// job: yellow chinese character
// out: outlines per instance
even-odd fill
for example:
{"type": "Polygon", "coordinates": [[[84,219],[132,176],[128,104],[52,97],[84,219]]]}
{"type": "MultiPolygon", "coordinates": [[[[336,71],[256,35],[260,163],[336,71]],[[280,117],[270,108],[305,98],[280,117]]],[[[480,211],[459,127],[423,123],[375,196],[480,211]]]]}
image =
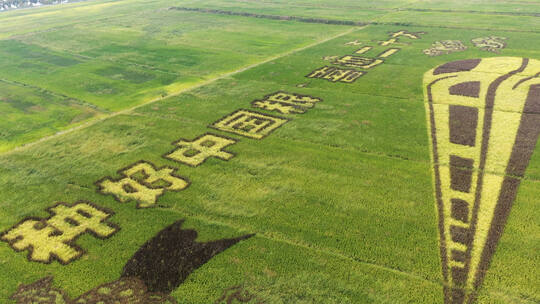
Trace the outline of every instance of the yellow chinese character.
{"type": "Polygon", "coordinates": [[[358,68],[369,69],[383,63],[384,61],[380,59],[376,59],[372,58],[347,55],[342,57],[334,62],[335,64],[345,66],[358,68]]]}
{"type": "Polygon", "coordinates": [[[325,66],[312,72],[308,75],[305,77],[312,78],[322,78],[329,73],[336,70],[336,68],[334,67],[325,66]]]}
{"type": "Polygon", "coordinates": [[[339,81],[348,75],[351,71],[351,70],[350,70],[334,68],[331,71],[319,78],[322,78],[332,82],[336,82],[339,81]]]}
{"type": "Polygon", "coordinates": [[[366,46],[361,48],[354,52],[357,54],[363,54],[371,50],[373,47],[370,46],[366,46]]]}
{"type": "Polygon", "coordinates": [[[67,264],[81,256],[85,251],[72,244],[76,238],[85,233],[91,232],[95,237],[104,238],[111,236],[119,229],[113,225],[104,221],[113,214],[98,208],[88,203],[80,202],[73,205],[69,205],[61,203],[47,210],[53,215],[48,219],[40,219],[42,220],[31,219],[25,220],[8,231],[2,234],[0,238],[3,241],[9,242],[12,248],[18,251],[29,250],[28,259],[32,261],[47,263],[51,263],[54,258],[63,264],[67,264]]]}
{"type": "Polygon", "coordinates": [[[385,58],[389,57],[393,55],[399,51],[401,50],[398,48],[390,48],[377,55],[378,58],[385,58]]]}
{"type": "Polygon", "coordinates": [[[391,38],[389,40],[380,42],[380,45],[385,46],[390,45],[399,41],[399,37],[403,36],[408,38],[411,39],[420,39],[420,35],[422,35],[426,33],[424,32],[411,32],[404,30],[400,30],[402,31],[393,32],[389,33],[391,38]]]}
{"type": "Polygon", "coordinates": [[[226,147],[236,143],[236,140],[229,138],[210,134],[206,134],[192,141],[181,140],[173,144],[179,147],[172,152],[164,156],[165,158],[185,164],[194,167],[199,165],[206,161],[209,157],[215,157],[224,160],[229,160],[234,157],[234,154],[222,150],[226,147]]]}
{"type": "Polygon", "coordinates": [[[359,71],[347,69],[340,69],[335,67],[331,67],[325,66],[314,71],[305,77],[312,78],[316,78],[323,79],[327,80],[331,82],[338,82],[338,81],[342,82],[351,83],[366,73],[366,72],[359,71]]]}
{"type": "Polygon", "coordinates": [[[147,208],[155,205],[158,197],[162,195],[165,191],[181,191],[189,186],[188,180],[174,174],[175,169],[167,167],[163,167],[158,170],[150,163],[141,161],[119,172],[124,177],[117,180],[107,177],[95,183],[99,188],[99,192],[106,194],[111,194],[120,202],[126,202],[132,200],[137,201],[137,208],[147,208]]]}
{"type": "Polygon", "coordinates": [[[264,100],[256,100],[252,102],[253,107],[260,108],[271,111],[275,111],[279,112],[283,114],[293,114],[291,113],[299,114],[304,113],[310,108],[314,107],[315,103],[321,101],[321,99],[305,95],[287,93],[285,92],[278,92],[266,96],[264,100]]]}
{"type": "Polygon", "coordinates": [[[264,109],[270,111],[276,111],[283,114],[300,114],[304,113],[308,110],[307,109],[294,105],[286,104],[275,101],[269,100],[257,100],[252,103],[253,107],[264,109]]]}
{"type": "Polygon", "coordinates": [[[211,127],[220,130],[233,133],[255,139],[261,139],[268,135],[276,129],[286,123],[288,119],[246,110],[239,110],[229,115],[214,123],[211,127]]]}
{"type": "Polygon", "coordinates": [[[351,41],[344,44],[345,45],[350,45],[357,46],[362,44],[363,43],[358,40],[353,40],[355,41],[351,41]]]}
{"type": "Polygon", "coordinates": [[[431,48],[423,50],[423,53],[429,56],[438,56],[466,50],[467,48],[461,41],[457,40],[445,40],[441,41],[437,41],[433,43],[431,48]]]}
{"type": "Polygon", "coordinates": [[[319,98],[313,97],[312,96],[296,94],[283,92],[277,92],[266,96],[265,99],[278,102],[287,103],[293,105],[297,105],[310,108],[314,106],[318,102],[323,101],[319,98]]]}
{"type": "Polygon", "coordinates": [[[506,47],[506,45],[505,40],[508,38],[504,37],[493,36],[489,36],[487,37],[483,37],[472,39],[472,43],[477,47],[483,50],[496,53],[500,53],[500,51],[506,47]]]}
{"type": "Polygon", "coordinates": [[[348,83],[352,83],[365,74],[366,74],[366,72],[358,71],[351,70],[349,73],[342,78],[341,77],[340,82],[348,83]]]}
{"type": "MultiPolygon", "coordinates": [[[[333,64],[344,66],[357,68],[370,69],[383,63],[385,58],[392,56],[400,50],[399,48],[389,48],[376,56],[376,58],[363,57],[359,56],[346,55],[334,61],[333,64]]],[[[366,53],[373,48],[370,46],[366,46],[356,51],[355,54],[362,54],[366,53]]]]}

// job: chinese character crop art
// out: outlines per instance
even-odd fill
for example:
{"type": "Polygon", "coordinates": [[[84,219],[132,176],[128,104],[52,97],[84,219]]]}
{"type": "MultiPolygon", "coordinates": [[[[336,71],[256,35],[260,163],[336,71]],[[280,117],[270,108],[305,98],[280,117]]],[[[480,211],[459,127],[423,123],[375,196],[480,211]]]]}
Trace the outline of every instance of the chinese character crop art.
{"type": "Polygon", "coordinates": [[[0,0],[0,233],[0,304],[369,304],[373,303],[464,304],[540,304],[540,71],[540,1],[289,0],[167,0],[30,0],[0,0]]]}

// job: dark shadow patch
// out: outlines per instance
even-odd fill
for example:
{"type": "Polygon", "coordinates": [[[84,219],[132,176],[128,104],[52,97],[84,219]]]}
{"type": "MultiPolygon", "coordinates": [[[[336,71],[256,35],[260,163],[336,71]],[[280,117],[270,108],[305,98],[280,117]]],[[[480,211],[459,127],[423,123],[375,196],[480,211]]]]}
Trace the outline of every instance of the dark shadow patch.
{"type": "Polygon", "coordinates": [[[457,95],[476,98],[479,98],[480,86],[480,81],[469,81],[471,82],[466,82],[460,83],[450,87],[448,92],[452,95],[457,95]]]}
{"type": "Polygon", "coordinates": [[[452,218],[453,218],[460,221],[464,223],[468,223],[469,221],[469,205],[466,201],[459,199],[451,199],[451,214],[452,218]]]}
{"type": "Polygon", "coordinates": [[[453,166],[468,169],[470,170],[473,169],[474,161],[473,159],[463,158],[462,158],[458,156],[451,155],[450,158],[450,162],[451,166],[453,166]]]}
{"type": "Polygon", "coordinates": [[[469,229],[458,226],[455,226],[451,225],[450,228],[450,233],[452,240],[452,241],[468,246],[470,246],[472,239],[471,234],[469,229]]]}
{"type": "Polygon", "coordinates": [[[455,304],[464,303],[465,299],[465,293],[463,289],[459,288],[452,288],[451,293],[451,302],[449,301],[444,302],[446,303],[450,303],[455,304]]]}
{"type": "Polygon", "coordinates": [[[183,219],[160,231],[156,236],[142,246],[133,256],[124,267],[122,277],[138,277],[144,282],[150,292],[157,292],[168,294],[178,287],[192,272],[206,263],[213,257],[229,248],[242,240],[249,238],[254,235],[246,235],[236,238],[219,240],[201,243],[195,241],[198,235],[195,230],[187,229],[182,229],[183,219]]]}
{"type": "Polygon", "coordinates": [[[477,66],[478,66],[481,61],[481,59],[467,59],[469,60],[464,60],[451,62],[444,64],[438,67],[434,70],[433,75],[437,75],[441,74],[450,73],[470,71],[473,69],[477,66]]]}
{"type": "Polygon", "coordinates": [[[462,251],[458,250],[452,250],[451,253],[451,260],[463,263],[466,261],[467,257],[466,258],[466,253],[462,251]]]}
{"type": "Polygon", "coordinates": [[[452,267],[452,279],[455,284],[459,286],[464,286],[466,282],[467,278],[467,270],[463,268],[455,266],[456,267],[452,267]]]}
{"type": "Polygon", "coordinates": [[[456,144],[474,147],[476,142],[476,132],[478,121],[478,109],[473,107],[450,105],[449,108],[449,120],[450,138],[450,142],[456,144]]]}
{"type": "Polygon", "coordinates": [[[470,191],[472,179],[472,171],[474,160],[470,159],[462,158],[451,154],[450,159],[450,166],[451,188],[454,190],[467,193],[470,191]]]}

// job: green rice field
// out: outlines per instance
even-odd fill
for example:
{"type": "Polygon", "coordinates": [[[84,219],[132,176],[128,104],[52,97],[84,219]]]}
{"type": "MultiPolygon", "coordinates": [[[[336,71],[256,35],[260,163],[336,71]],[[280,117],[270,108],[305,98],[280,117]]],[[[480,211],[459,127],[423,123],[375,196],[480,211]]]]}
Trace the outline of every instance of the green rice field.
{"type": "Polygon", "coordinates": [[[386,0],[262,0],[93,0],[82,2],[0,12],[0,296],[0,303],[19,304],[144,303],[215,304],[236,303],[434,303],[457,304],[540,303],[540,145],[536,145],[540,128],[540,1],[386,0]]]}

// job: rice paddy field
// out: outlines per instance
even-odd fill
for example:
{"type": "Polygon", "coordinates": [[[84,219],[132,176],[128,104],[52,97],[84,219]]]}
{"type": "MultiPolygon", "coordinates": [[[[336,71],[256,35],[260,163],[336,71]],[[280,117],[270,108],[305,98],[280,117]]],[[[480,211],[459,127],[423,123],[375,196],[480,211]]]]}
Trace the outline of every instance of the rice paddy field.
{"type": "Polygon", "coordinates": [[[540,145],[536,145],[540,131],[540,1],[384,0],[292,0],[97,0],[0,12],[0,303],[18,304],[147,303],[215,304],[246,303],[446,303],[540,303],[540,145]]]}

